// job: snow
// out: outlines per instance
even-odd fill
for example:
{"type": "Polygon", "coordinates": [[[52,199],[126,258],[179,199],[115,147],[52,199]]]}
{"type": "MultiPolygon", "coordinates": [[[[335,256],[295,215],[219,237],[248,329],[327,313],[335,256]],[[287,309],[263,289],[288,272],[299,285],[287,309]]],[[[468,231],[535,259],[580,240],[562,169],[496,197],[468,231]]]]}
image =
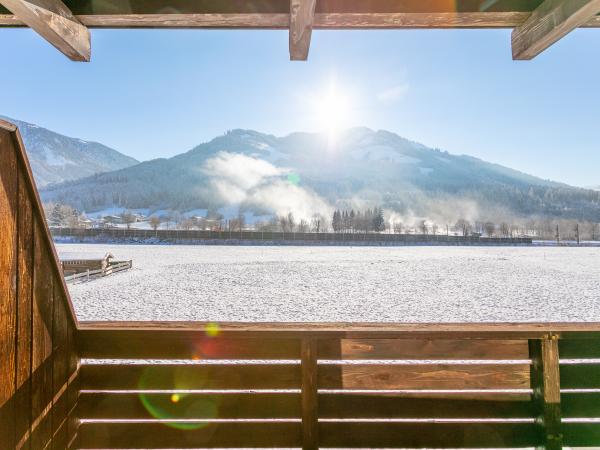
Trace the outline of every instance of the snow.
{"type": "Polygon", "coordinates": [[[47,164],[51,166],[65,166],[73,163],[68,160],[61,155],[57,154],[51,147],[44,146],[44,158],[47,164]]]}
{"type": "Polygon", "coordinates": [[[133,259],[133,269],[87,283],[69,286],[77,314],[81,320],[189,320],[212,321],[360,321],[383,322],[600,321],[600,248],[507,247],[282,247],[120,245],[114,244],[57,244],[61,257],[83,257],[111,252],[117,260],[133,259]]]}
{"type": "Polygon", "coordinates": [[[420,162],[420,160],[410,156],[404,155],[394,148],[389,146],[381,145],[374,145],[370,146],[366,146],[352,151],[351,155],[354,159],[371,162],[376,161],[383,161],[392,162],[398,164],[416,164],[420,162]]]}
{"type": "Polygon", "coordinates": [[[434,170],[433,168],[423,167],[419,167],[419,170],[422,175],[427,175],[431,174],[434,170]]]}

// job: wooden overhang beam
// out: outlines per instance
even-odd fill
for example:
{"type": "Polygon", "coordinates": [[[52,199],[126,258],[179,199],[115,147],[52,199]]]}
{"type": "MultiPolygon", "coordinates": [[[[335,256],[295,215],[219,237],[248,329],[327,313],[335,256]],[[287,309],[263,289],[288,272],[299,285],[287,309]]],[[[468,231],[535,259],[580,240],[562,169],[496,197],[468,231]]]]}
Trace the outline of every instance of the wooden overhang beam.
{"type": "Polygon", "coordinates": [[[11,11],[17,19],[34,30],[46,40],[73,61],[89,61],[91,52],[90,31],[83,25],[79,21],[65,5],[61,0],[0,0],[1,4],[11,11]]]}
{"type": "Polygon", "coordinates": [[[307,60],[312,32],[315,12],[316,0],[290,0],[289,45],[290,59],[303,61],[307,60]]]}
{"type": "Polygon", "coordinates": [[[573,30],[589,22],[600,12],[600,0],[545,0],[531,15],[524,23],[514,29],[512,33],[512,52],[514,60],[530,60],[539,54],[573,30]]]}

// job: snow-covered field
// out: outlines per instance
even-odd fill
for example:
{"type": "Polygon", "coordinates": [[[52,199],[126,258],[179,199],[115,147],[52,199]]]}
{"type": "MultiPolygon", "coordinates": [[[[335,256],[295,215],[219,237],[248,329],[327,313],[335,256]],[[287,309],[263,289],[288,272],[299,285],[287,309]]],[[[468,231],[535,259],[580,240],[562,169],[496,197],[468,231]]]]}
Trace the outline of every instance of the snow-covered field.
{"type": "Polygon", "coordinates": [[[600,248],[471,247],[279,247],[207,246],[156,246],[101,244],[57,244],[60,257],[100,257],[109,250],[118,259],[133,259],[134,269],[87,283],[69,286],[79,320],[190,320],[213,321],[359,321],[390,322],[539,321],[600,321],[600,248]]]}

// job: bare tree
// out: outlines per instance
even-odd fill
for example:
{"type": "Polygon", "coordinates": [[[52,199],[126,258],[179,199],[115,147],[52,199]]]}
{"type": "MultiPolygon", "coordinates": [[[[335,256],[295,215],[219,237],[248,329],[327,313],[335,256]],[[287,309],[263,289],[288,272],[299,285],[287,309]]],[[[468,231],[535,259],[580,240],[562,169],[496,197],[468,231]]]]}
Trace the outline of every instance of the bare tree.
{"type": "Polygon", "coordinates": [[[495,224],[491,222],[486,222],[484,225],[485,232],[488,237],[492,237],[495,234],[496,228],[495,224]]]}
{"type": "Polygon", "coordinates": [[[129,211],[124,211],[121,216],[121,220],[126,224],[128,230],[131,228],[131,224],[135,222],[136,218],[132,212],[128,210],[129,211]]]}
{"type": "Polygon", "coordinates": [[[471,229],[471,225],[467,220],[463,219],[459,219],[455,224],[455,228],[461,232],[462,236],[468,236],[470,233],[471,229]]]}
{"type": "Polygon", "coordinates": [[[292,212],[289,212],[287,216],[287,220],[289,229],[290,232],[294,232],[295,228],[295,220],[292,212]]]}
{"type": "Polygon", "coordinates": [[[302,233],[306,233],[309,229],[309,225],[307,221],[303,219],[301,219],[298,225],[298,232],[302,233]]]}
{"type": "Polygon", "coordinates": [[[149,223],[153,230],[156,232],[161,223],[161,222],[160,218],[156,216],[152,216],[149,220],[149,223]]]}

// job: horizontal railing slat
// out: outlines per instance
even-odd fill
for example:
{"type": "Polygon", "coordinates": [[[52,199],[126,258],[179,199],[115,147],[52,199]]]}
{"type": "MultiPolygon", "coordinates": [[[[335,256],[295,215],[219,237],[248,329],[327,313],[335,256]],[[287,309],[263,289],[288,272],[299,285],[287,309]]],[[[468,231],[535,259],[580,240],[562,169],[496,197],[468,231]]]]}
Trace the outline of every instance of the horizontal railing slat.
{"type": "Polygon", "coordinates": [[[530,418],[534,416],[532,404],[526,396],[515,396],[513,401],[509,397],[499,395],[497,399],[483,398],[462,399],[441,394],[437,398],[432,395],[426,397],[419,397],[415,395],[356,394],[348,393],[339,394],[321,394],[318,399],[319,409],[319,416],[323,418],[468,418],[530,418]]]}
{"type": "Polygon", "coordinates": [[[158,331],[130,331],[126,330],[105,332],[92,330],[80,331],[78,337],[81,358],[141,359],[300,359],[300,343],[299,339],[253,338],[226,338],[218,336],[218,326],[213,326],[201,331],[171,331],[162,333],[158,331]]]}
{"type": "Polygon", "coordinates": [[[83,390],[114,389],[124,390],[131,389],[280,389],[300,388],[300,366],[292,364],[255,364],[249,365],[227,364],[184,364],[162,365],[136,364],[129,365],[111,364],[106,365],[94,364],[82,365],[81,372],[81,381],[83,390]]]}
{"type": "MultiPolygon", "coordinates": [[[[174,424],[169,425],[161,423],[83,423],[80,427],[79,432],[80,448],[105,448],[120,449],[133,448],[137,449],[170,448],[254,448],[261,447],[266,448],[299,447],[301,442],[301,423],[274,422],[264,423],[239,423],[219,423],[208,424],[196,429],[181,429],[175,428],[174,424]]],[[[191,426],[191,424],[179,424],[179,426],[191,426]]]]}
{"type": "Polygon", "coordinates": [[[349,360],[362,359],[394,359],[423,360],[432,359],[475,360],[479,359],[500,360],[508,360],[529,359],[527,340],[487,340],[431,339],[355,339],[327,340],[319,340],[318,354],[320,359],[345,359],[349,360]]]}
{"type": "Polygon", "coordinates": [[[156,418],[157,414],[166,419],[226,419],[287,418],[300,418],[300,393],[248,393],[204,394],[118,393],[81,393],[78,412],[80,418],[87,419],[145,419],[156,418]]]}
{"type": "Polygon", "coordinates": [[[357,423],[331,422],[323,423],[322,421],[319,425],[320,446],[325,447],[358,448],[480,448],[484,447],[501,448],[530,447],[541,443],[535,424],[523,423],[386,423],[361,422],[357,423]]]}
{"type": "Polygon", "coordinates": [[[353,364],[347,365],[329,364],[319,366],[318,377],[320,388],[343,389],[528,389],[530,385],[530,366],[525,364],[415,364],[398,365],[388,364],[353,364]]]}

